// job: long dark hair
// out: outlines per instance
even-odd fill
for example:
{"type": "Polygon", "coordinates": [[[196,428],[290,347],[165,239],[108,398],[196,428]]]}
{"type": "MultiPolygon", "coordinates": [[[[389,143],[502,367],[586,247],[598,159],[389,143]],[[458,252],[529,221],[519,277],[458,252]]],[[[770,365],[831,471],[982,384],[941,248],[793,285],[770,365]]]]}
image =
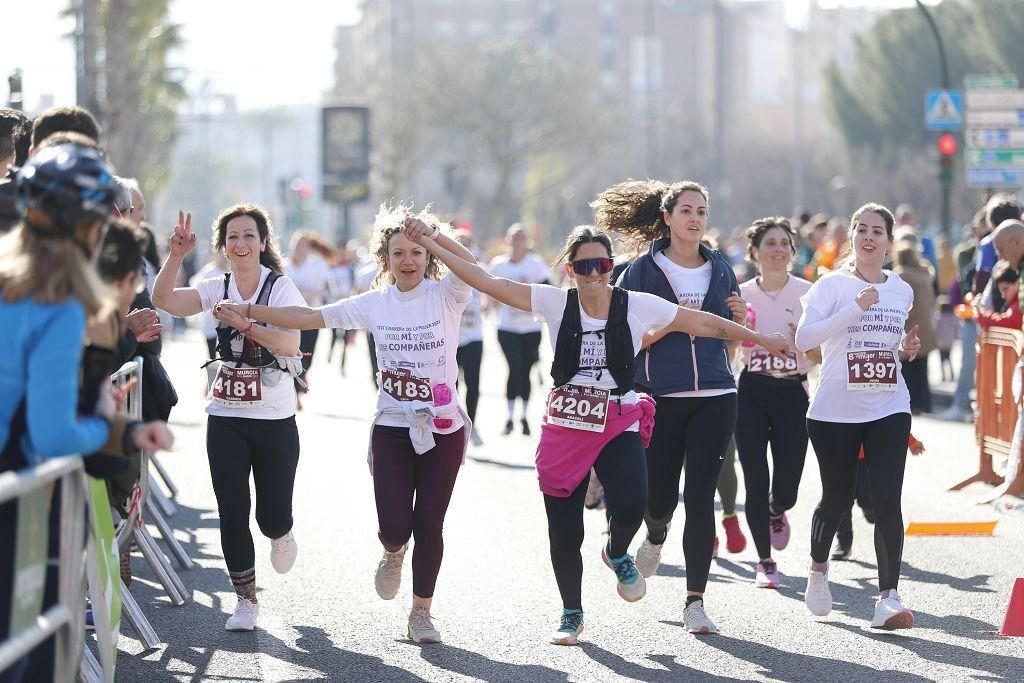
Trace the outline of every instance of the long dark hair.
{"type": "Polygon", "coordinates": [[[602,244],[607,250],[609,257],[614,257],[611,239],[605,230],[594,226],[586,225],[578,225],[569,234],[562,249],[552,264],[556,268],[564,262],[571,263],[575,258],[577,251],[583,244],[592,243],[602,244]]]}
{"type": "Polygon", "coordinates": [[[796,255],[797,239],[796,233],[787,218],[781,217],[764,217],[756,220],[747,229],[745,235],[748,242],[747,260],[752,264],[757,264],[753,249],[759,248],[766,233],[771,229],[779,228],[789,237],[791,253],[796,255]]]}
{"type": "Polygon", "coordinates": [[[284,270],[273,225],[266,211],[260,206],[253,204],[237,204],[223,210],[213,224],[213,235],[212,244],[215,251],[224,249],[226,242],[226,232],[228,223],[233,219],[242,216],[251,217],[256,223],[261,241],[265,243],[265,248],[260,254],[260,264],[279,274],[283,274],[284,270]]]}
{"type": "Polygon", "coordinates": [[[670,184],[654,180],[631,180],[613,186],[600,193],[590,205],[595,211],[595,223],[600,229],[625,235],[634,247],[641,248],[648,242],[671,235],[663,217],[663,212],[671,213],[679,196],[685,192],[692,191],[701,194],[710,209],[709,190],[699,183],[687,180],[670,184]]]}

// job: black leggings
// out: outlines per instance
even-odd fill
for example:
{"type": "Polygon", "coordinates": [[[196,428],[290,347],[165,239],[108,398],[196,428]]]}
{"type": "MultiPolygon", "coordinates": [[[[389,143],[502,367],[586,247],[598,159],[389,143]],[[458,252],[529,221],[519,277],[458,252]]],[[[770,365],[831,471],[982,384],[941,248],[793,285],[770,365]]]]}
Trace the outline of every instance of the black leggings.
{"type": "Polygon", "coordinates": [[[415,452],[407,428],[375,425],[371,435],[373,482],[379,529],[378,536],[387,551],[395,552],[413,537],[415,541],[412,556],[413,592],[416,597],[429,598],[433,596],[443,556],[443,525],[455,483],[462,463],[467,435],[464,428],[448,434],[434,434],[435,447],[421,455],[415,452]]]}
{"type": "Polygon", "coordinates": [[[808,408],[807,393],[800,382],[773,378],[744,372],[739,381],[735,437],[746,489],[745,514],[760,560],[771,556],[769,525],[769,505],[779,514],[795,506],[805,460],[808,440],[805,416],[808,408]],[[770,442],[772,455],[772,474],[770,479],[767,452],[770,442]]]}
{"type": "Polygon", "coordinates": [[[483,341],[473,341],[458,347],[456,357],[458,366],[461,370],[466,386],[466,411],[471,421],[475,423],[477,409],[479,398],[479,388],[483,341]]]}
{"type": "MultiPolygon", "coordinates": [[[[304,378],[312,363],[320,329],[300,330],[300,340],[299,349],[303,371],[302,377],[304,378]]],[[[297,379],[294,379],[295,385],[297,391],[305,392],[307,389],[301,385],[297,379]]]]}
{"type": "Polygon", "coordinates": [[[250,571],[255,565],[254,545],[249,523],[250,501],[249,477],[251,470],[256,492],[256,520],[264,536],[273,539],[286,535],[293,526],[292,501],[296,469],[299,457],[299,437],[294,416],[278,420],[269,420],[209,415],[208,419],[207,446],[212,482],[218,505],[222,548],[229,573],[250,571]]]}
{"type": "MultiPolygon", "coordinates": [[[[869,487],[869,477],[865,460],[859,460],[857,468],[857,481],[855,491],[855,501],[862,510],[867,521],[873,524],[874,518],[869,487]]],[[[852,521],[852,506],[841,519],[836,534],[837,542],[841,547],[849,549],[852,545],[854,535],[852,521]]]]}
{"type": "MultiPolygon", "coordinates": [[[[618,558],[626,554],[629,546],[642,522],[647,501],[647,471],[642,443],[638,432],[623,432],[610,441],[602,450],[593,467],[603,485],[607,511],[611,557],[618,558]]],[[[547,516],[551,559],[564,609],[582,609],[581,592],[583,565],[580,549],[584,539],[583,508],[590,477],[589,473],[569,497],[560,498],[544,494],[544,503],[547,516]]]]}
{"type": "Polygon", "coordinates": [[[711,397],[656,397],[657,409],[652,437],[646,452],[648,473],[648,501],[646,519],[649,540],[660,544],[665,540],[668,526],[678,503],[680,477],[685,466],[685,479],[683,493],[685,513],[683,540],[687,587],[690,592],[703,593],[708,579],[715,537],[714,496],[726,450],[735,428],[737,404],[735,392],[711,397]]]}
{"type": "Polygon", "coordinates": [[[863,423],[836,423],[807,419],[808,433],[818,460],[822,484],[822,497],[813,515],[811,541],[811,557],[816,562],[826,562],[839,522],[849,511],[855,496],[859,452],[863,444],[870,496],[875,518],[875,543],[880,591],[898,588],[904,534],[901,504],[901,497],[911,420],[908,413],[898,413],[874,421],[863,423]]]}
{"type": "Polygon", "coordinates": [[[539,349],[541,338],[541,332],[516,333],[502,330],[498,330],[498,340],[509,367],[509,373],[506,388],[506,397],[509,401],[520,397],[524,403],[528,401],[531,389],[530,372],[533,366],[539,359],[539,349]]]}

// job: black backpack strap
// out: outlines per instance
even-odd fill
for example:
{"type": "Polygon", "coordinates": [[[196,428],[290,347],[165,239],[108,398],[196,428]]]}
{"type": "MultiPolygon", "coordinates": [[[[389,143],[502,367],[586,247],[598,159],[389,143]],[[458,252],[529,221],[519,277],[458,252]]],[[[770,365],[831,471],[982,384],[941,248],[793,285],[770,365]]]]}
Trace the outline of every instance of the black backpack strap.
{"type": "Polygon", "coordinates": [[[628,294],[627,290],[614,286],[613,290],[609,314],[608,326],[621,325],[627,324],[628,308],[628,294]]]}
{"type": "Polygon", "coordinates": [[[567,301],[563,314],[560,329],[565,328],[567,325],[570,330],[574,330],[582,325],[579,310],[579,294],[577,288],[571,288],[567,290],[567,301]]]}
{"type": "Polygon", "coordinates": [[[268,306],[271,293],[276,281],[282,277],[282,274],[274,271],[270,271],[257,298],[256,304],[259,305],[268,306]]]}
{"type": "Polygon", "coordinates": [[[223,292],[222,299],[228,299],[228,289],[231,276],[231,272],[227,270],[224,274],[223,283],[223,292]]]}

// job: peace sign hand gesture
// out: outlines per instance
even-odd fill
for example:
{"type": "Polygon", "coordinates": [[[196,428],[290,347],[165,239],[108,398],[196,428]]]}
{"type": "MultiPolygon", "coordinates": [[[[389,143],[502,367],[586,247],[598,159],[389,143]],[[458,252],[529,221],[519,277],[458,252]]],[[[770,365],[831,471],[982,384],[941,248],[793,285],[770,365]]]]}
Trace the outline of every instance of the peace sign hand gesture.
{"type": "Polygon", "coordinates": [[[169,244],[170,254],[176,258],[182,259],[195,247],[197,239],[195,234],[191,230],[191,213],[179,210],[178,221],[169,238],[169,244]]]}

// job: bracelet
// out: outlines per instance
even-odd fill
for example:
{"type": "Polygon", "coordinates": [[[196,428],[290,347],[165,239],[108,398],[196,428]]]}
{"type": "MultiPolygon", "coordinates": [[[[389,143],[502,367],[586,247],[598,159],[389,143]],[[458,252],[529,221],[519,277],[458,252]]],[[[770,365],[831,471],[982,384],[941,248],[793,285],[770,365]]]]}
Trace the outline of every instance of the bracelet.
{"type": "Polygon", "coordinates": [[[433,240],[435,240],[439,235],[441,231],[439,226],[435,225],[432,227],[434,227],[433,231],[430,235],[429,237],[433,240]]]}
{"type": "Polygon", "coordinates": [[[251,318],[251,316],[252,304],[250,303],[247,304],[246,318],[252,319],[251,318]]]}

